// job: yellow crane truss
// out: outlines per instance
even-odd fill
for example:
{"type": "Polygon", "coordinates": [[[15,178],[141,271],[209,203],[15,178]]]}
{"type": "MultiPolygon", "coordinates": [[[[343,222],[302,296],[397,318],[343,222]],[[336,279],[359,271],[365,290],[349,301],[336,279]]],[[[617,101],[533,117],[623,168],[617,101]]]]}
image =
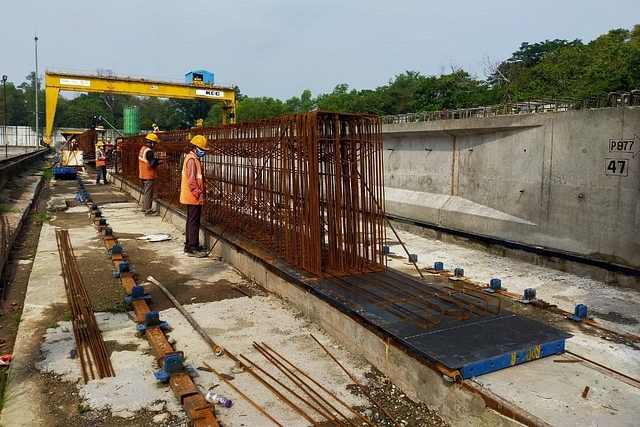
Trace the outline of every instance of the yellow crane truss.
{"type": "Polygon", "coordinates": [[[46,130],[45,143],[50,144],[56,108],[60,91],[93,92],[123,95],[169,98],[192,100],[206,100],[222,102],[223,106],[223,123],[235,123],[235,88],[231,86],[209,85],[201,82],[188,84],[139,78],[77,74],[47,70],[45,74],[46,98],[46,130]]]}

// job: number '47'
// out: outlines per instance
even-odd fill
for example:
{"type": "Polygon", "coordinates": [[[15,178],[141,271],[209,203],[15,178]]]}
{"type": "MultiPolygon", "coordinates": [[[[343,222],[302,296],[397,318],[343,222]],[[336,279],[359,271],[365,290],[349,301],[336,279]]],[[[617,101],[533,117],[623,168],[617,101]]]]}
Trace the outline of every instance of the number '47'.
{"type": "Polygon", "coordinates": [[[624,175],[625,173],[625,169],[627,161],[625,160],[610,160],[608,164],[607,169],[611,174],[620,175],[624,175]]]}

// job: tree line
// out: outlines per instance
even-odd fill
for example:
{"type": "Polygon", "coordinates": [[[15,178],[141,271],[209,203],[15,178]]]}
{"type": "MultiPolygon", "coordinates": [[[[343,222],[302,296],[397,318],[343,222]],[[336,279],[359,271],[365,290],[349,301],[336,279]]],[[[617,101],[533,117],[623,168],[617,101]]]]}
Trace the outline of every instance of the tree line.
{"type": "MultiPolygon", "coordinates": [[[[390,79],[388,83],[373,89],[356,90],[343,83],[337,85],[331,93],[313,96],[310,90],[284,101],[268,97],[245,96],[236,86],[237,113],[236,120],[240,122],[278,116],[283,114],[308,112],[316,109],[349,113],[364,113],[386,115],[468,108],[541,99],[578,98],[608,92],[640,89],[640,23],[631,30],[614,29],[586,44],[579,40],[547,40],[531,44],[525,41],[507,60],[493,64],[485,58],[485,76],[481,79],[460,68],[452,67],[449,73],[426,77],[417,71],[407,71],[390,79]]],[[[125,107],[138,107],[141,129],[151,129],[153,123],[158,123],[162,129],[184,129],[195,125],[197,119],[204,118],[206,125],[220,124],[222,120],[221,104],[210,102],[123,96],[107,94],[90,93],[80,95],[72,99],[59,98],[54,127],[89,128],[93,115],[102,117],[118,129],[122,129],[125,107]]],[[[33,72],[18,86],[11,82],[6,83],[7,125],[35,126],[35,73],[33,72]]],[[[38,100],[40,115],[39,125],[44,126],[45,97],[42,79],[38,76],[38,100]]],[[[4,123],[4,110],[1,110],[0,123],[4,123]]],[[[98,74],[112,73],[108,70],[98,70],[98,74]]]]}

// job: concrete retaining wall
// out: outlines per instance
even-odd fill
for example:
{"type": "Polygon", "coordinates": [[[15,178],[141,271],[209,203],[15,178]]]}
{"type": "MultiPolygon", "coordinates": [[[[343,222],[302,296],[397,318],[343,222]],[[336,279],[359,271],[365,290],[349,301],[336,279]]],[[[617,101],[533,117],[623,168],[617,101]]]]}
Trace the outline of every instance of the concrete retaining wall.
{"type": "Polygon", "coordinates": [[[573,254],[640,269],[640,207],[638,166],[640,154],[640,107],[628,107],[566,112],[383,125],[386,210],[388,214],[443,227],[573,254]]]}

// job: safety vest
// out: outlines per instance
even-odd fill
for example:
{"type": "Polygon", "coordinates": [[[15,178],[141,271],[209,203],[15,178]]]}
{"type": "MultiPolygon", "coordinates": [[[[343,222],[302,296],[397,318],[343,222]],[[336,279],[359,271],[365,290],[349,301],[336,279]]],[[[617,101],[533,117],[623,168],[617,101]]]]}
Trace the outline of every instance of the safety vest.
{"type": "Polygon", "coordinates": [[[192,193],[188,183],[187,168],[187,164],[189,160],[193,159],[196,169],[196,179],[198,187],[204,195],[205,189],[201,163],[197,157],[193,152],[189,152],[184,160],[182,170],[181,180],[180,203],[188,205],[198,205],[199,203],[198,199],[192,193]]]}
{"type": "Polygon", "coordinates": [[[149,147],[143,146],[140,150],[138,160],[139,174],[139,178],[145,180],[151,180],[157,178],[157,173],[156,168],[151,167],[149,162],[146,157],[148,151],[153,151],[149,147]]]}
{"type": "Polygon", "coordinates": [[[106,166],[106,157],[105,153],[101,148],[97,148],[96,153],[96,162],[95,160],[96,167],[105,166],[106,166]]]}

